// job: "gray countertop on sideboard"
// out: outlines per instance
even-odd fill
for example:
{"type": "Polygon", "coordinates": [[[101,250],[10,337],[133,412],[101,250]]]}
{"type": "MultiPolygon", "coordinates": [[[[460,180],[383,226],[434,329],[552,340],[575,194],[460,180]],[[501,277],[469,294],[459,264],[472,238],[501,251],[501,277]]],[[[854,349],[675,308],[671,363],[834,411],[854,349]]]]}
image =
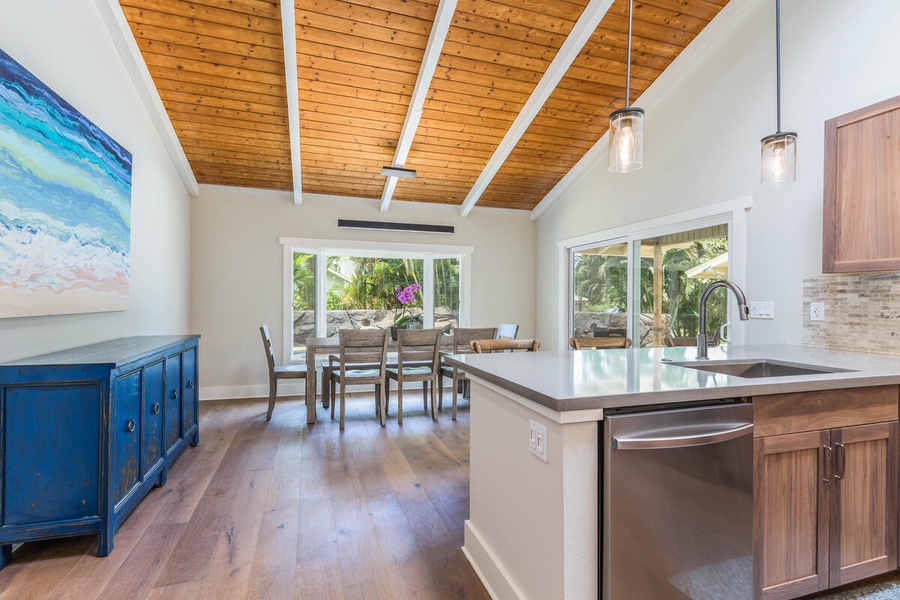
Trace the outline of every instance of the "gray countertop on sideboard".
{"type": "Polygon", "coordinates": [[[709,350],[709,360],[765,359],[853,370],[848,372],[750,379],[713,373],[667,364],[667,361],[691,361],[696,359],[696,348],[671,348],[520,352],[512,353],[452,355],[444,359],[473,375],[554,411],[604,409],[784,393],[873,386],[900,383],[900,356],[832,350],[791,345],[724,346],[709,350]]]}

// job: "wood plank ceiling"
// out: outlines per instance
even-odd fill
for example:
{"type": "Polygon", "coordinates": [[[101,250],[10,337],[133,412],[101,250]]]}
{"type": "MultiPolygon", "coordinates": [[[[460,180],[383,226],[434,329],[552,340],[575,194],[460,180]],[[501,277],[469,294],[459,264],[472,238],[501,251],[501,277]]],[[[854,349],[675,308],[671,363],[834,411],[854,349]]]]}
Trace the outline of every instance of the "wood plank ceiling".
{"type": "MultiPolygon", "coordinates": [[[[121,5],[198,182],[282,190],[293,190],[280,4],[273,0],[121,0],[121,5]]],[[[381,199],[386,183],[380,168],[392,164],[438,9],[439,0],[295,0],[302,192],[381,199]]],[[[457,0],[449,31],[442,45],[404,166],[417,171],[415,179],[399,179],[391,197],[396,200],[462,205],[588,4],[588,0],[457,0]]],[[[628,0],[616,0],[478,199],[478,206],[532,210],[607,130],[609,112],[624,105],[628,0]]],[[[634,7],[632,66],[632,100],[642,94],[729,0],[637,0],[634,7]]]]}

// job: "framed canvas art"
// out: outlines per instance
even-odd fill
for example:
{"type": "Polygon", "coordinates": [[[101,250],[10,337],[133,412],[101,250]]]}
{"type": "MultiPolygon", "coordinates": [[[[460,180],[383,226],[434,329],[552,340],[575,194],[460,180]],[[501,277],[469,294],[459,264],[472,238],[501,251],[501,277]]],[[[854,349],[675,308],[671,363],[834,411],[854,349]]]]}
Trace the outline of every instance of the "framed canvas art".
{"type": "Polygon", "coordinates": [[[0,318],[124,310],[128,307],[130,271],[130,230],[132,155],[6,53],[0,50],[0,318]]]}

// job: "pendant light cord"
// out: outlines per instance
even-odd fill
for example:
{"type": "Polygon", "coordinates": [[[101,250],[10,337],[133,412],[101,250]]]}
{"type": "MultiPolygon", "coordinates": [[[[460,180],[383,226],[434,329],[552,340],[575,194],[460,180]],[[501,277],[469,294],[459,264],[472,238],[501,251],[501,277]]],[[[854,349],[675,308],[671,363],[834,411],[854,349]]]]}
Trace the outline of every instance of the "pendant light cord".
{"type": "Polygon", "coordinates": [[[781,88],[780,49],[781,45],[780,26],[780,0],[776,0],[776,92],[777,104],[776,108],[777,122],[776,133],[782,133],[781,124],[781,88]]]}
{"type": "Polygon", "coordinates": [[[632,39],[632,24],[633,0],[629,0],[628,27],[627,52],[626,63],[627,61],[626,76],[626,108],[630,107],[630,81],[631,61],[632,39]]]}

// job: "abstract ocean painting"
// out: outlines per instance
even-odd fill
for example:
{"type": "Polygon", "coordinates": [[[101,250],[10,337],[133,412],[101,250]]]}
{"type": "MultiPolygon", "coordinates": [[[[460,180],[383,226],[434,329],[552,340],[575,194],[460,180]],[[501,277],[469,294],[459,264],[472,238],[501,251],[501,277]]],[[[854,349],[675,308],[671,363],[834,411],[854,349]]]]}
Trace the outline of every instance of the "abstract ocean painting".
{"type": "Polygon", "coordinates": [[[130,231],[132,155],[8,55],[0,49],[0,318],[123,310],[128,308],[130,272],[130,231]]]}

